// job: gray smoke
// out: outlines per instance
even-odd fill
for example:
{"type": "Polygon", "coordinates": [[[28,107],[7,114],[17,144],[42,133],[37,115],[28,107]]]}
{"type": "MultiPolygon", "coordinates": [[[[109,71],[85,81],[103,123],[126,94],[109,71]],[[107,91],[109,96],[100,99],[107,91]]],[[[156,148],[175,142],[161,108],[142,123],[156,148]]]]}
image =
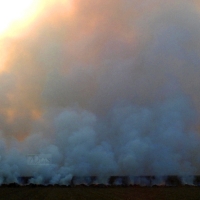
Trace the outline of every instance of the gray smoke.
{"type": "MultiPolygon", "coordinates": [[[[25,176],[31,176],[31,183],[44,184],[70,184],[72,177],[83,177],[98,176],[97,183],[107,183],[109,176],[159,176],[176,175],[181,176],[200,175],[200,137],[199,133],[200,111],[200,94],[199,90],[200,80],[200,17],[198,8],[195,2],[185,1],[151,1],[109,0],[73,0],[72,14],[65,13],[65,8],[57,3],[51,7],[46,5],[46,9],[31,25],[31,31],[17,38],[3,38],[3,47],[7,53],[5,69],[0,75],[0,103],[0,126],[1,130],[0,153],[0,183],[19,182],[18,177],[25,176]]],[[[134,180],[130,179],[131,183],[140,183],[143,179],[134,180]]],[[[183,182],[190,183],[191,179],[183,178],[183,182]]],[[[163,180],[155,179],[156,184],[160,184],[163,180]]],[[[77,184],[83,181],[76,179],[77,184]]],[[[118,185],[121,180],[115,180],[118,185]]]]}

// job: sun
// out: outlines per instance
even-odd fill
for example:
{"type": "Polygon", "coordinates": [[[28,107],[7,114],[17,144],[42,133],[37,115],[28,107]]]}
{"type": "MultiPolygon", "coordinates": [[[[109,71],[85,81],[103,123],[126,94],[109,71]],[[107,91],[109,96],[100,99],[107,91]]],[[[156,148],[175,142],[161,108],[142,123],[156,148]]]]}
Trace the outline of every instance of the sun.
{"type": "Polygon", "coordinates": [[[10,27],[15,26],[17,26],[15,25],[22,22],[20,21],[25,21],[29,17],[33,10],[33,9],[38,1],[39,0],[0,0],[0,34],[2,34],[6,32],[10,27]]]}

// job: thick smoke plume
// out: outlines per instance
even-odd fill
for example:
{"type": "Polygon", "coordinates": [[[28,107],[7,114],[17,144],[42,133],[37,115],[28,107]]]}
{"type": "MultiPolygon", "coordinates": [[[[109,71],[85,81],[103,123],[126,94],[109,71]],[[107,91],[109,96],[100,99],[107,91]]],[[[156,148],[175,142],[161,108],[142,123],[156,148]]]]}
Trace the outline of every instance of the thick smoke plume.
{"type": "MultiPolygon", "coordinates": [[[[18,177],[30,176],[30,182],[40,184],[69,184],[73,177],[86,177],[97,176],[96,183],[106,183],[109,176],[159,176],[176,175],[181,176],[200,175],[200,135],[199,131],[200,113],[200,15],[198,1],[177,1],[152,0],[148,1],[122,0],[74,0],[70,2],[62,1],[43,3],[44,8],[32,24],[19,35],[1,38],[1,49],[3,53],[1,57],[0,92],[0,126],[1,130],[0,153],[0,183],[20,182],[18,177]]],[[[164,181],[156,179],[158,184],[164,181]]]]}

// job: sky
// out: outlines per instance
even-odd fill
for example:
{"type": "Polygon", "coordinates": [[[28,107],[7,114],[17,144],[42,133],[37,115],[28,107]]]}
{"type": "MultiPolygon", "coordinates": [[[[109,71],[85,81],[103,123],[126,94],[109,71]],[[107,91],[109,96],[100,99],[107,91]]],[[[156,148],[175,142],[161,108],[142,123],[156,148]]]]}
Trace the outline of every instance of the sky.
{"type": "Polygon", "coordinates": [[[1,139],[0,150],[2,157],[1,173],[9,178],[1,182],[13,180],[18,176],[22,176],[28,170],[25,164],[27,155],[50,155],[52,163],[35,171],[33,183],[42,183],[46,180],[52,183],[62,183],[67,184],[71,177],[75,175],[79,176],[92,175],[102,176],[121,175],[195,175],[200,173],[200,161],[199,157],[200,143],[200,92],[199,88],[200,62],[200,1],[178,0],[173,1],[155,0],[142,1],[130,0],[74,0],[22,1],[15,5],[12,1],[6,6],[7,12],[0,17],[10,19],[6,22],[0,20],[0,135],[1,139]],[[10,166],[7,171],[4,166],[10,166]]]}

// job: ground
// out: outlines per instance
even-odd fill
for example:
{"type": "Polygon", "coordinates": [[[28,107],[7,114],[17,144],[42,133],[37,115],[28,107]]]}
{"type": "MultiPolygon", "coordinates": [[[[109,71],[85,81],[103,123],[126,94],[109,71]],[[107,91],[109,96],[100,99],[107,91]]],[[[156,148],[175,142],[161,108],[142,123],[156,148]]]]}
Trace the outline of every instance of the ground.
{"type": "Polygon", "coordinates": [[[200,200],[200,188],[198,187],[181,186],[177,187],[135,187],[137,186],[131,187],[85,187],[81,186],[75,187],[61,187],[57,186],[51,187],[31,187],[23,186],[19,187],[13,186],[8,187],[2,186],[4,187],[0,187],[0,199],[15,200],[31,200],[35,199],[50,200],[106,200],[164,200],[200,200]]]}

